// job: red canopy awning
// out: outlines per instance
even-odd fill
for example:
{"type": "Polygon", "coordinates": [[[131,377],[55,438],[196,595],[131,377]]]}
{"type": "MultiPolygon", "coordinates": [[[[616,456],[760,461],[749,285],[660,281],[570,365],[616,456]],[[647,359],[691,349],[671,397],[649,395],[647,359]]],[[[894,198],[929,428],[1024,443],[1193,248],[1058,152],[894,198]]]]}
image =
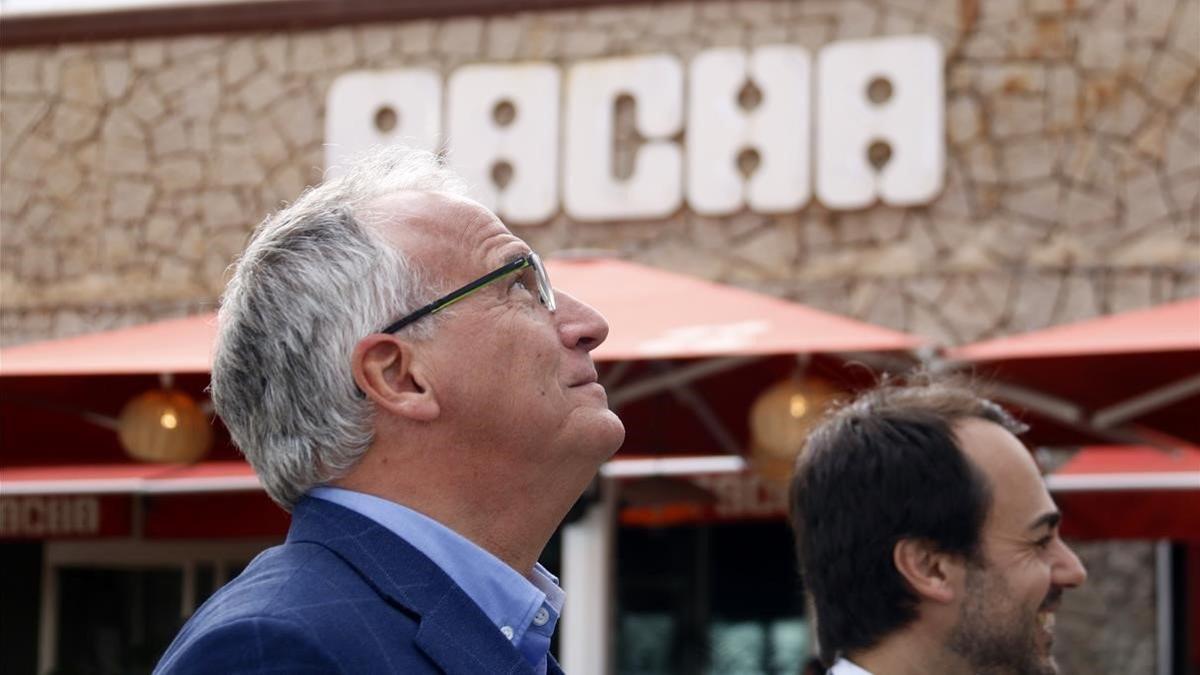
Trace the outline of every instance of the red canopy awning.
{"type": "Polygon", "coordinates": [[[174,494],[260,490],[260,484],[252,468],[243,460],[201,462],[193,465],[128,463],[118,464],[26,466],[22,467],[0,467],[0,492],[1,496],[68,494],[174,494]]]}
{"type": "Polygon", "coordinates": [[[1116,538],[1200,540],[1200,520],[1195,515],[1200,512],[1200,449],[1189,447],[1168,449],[1126,446],[1085,447],[1057,471],[1047,477],[1046,482],[1064,514],[1063,533],[1072,537],[1112,539],[1116,538]]]}
{"type": "Polygon", "coordinates": [[[0,507],[6,515],[0,525],[0,539],[66,539],[138,536],[147,539],[229,538],[234,537],[279,537],[285,535],[290,521],[286,513],[275,505],[263,491],[251,467],[241,460],[203,462],[192,465],[134,464],[78,464],[0,468],[0,507]]]}
{"type": "Polygon", "coordinates": [[[1146,309],[1127,312],[972,344],[949,350],[947,358],[978,363],[1026,359],[1041,360],[1060,357],[1157,353],[1200,350],[1200,297],[1146,309]]]}
{"type": "Polygon", "coordinates": [[[922,345],[925,339],[811,308],[779,298],[619,260],[597,259],[589,260],[551,260],[548,269],[554,285],[596,307],[607,319],[612,329],[607,341],[596,350],[597,360],[673,359],[751,355],[908,350],[922,345]]]}
{"type": "Polygon", "coordinates": [[[210,372],[212,349],[216,333],[215,314],[210,313],[191,317],[165,320],[131,327],[54,340],[26,344],[0,350],[0,377],[58,375],[107,375],[210,372]]]}
{"type": "MultiPolygon", "coordinates": [[[[907,350],[924,342],[916,337],[761,294],[627,262],[608,259],[550,260],[550,273],[556,287],[598,308],[612,325],[609,338],[595,353],[612,406],[619,409],[629,431],[621,455],[671,456],[673,462],[704,455],[740,462],[748,433],[746,414],[757,393],[792,372],[796,354],[835,354],[907,350]]],[[[112,420],[131,397],[156,386],[159,373],[175,373],[174,385],[201,399],[207,384],[217,320],[209,314],[0,350],[0,436],[6,452],[0,463],[0,492],[63,494],[86,492],[154,493],[257,490],[257,482],[219,422],[214,424],[214,446],[206,462],[190,467],[165,467],[130,463],[111,430],[85,422],[86,417],[112,420]]],[[[815,373],[837,370],[838,358],[817,356],[809,368],[815,373]]],[[[652,471],[666,471],[659,462],[652,471]]]]}
{"type": "MultiPolygon", "coordinates": [[[[595,353],[597,360],[674,359],[744,355],[907,350],[923,344],[922,338],[813,309],[774,297],[613,259],[583,259],[579,260],[552,260],[547,264],[555,286],[594,306],[606,316],[612,328],[608,339],[595,353]]],[[[14,376],[183,373],[209,373],[216,330],[215,315],[207,314],[69,338],[23,345],[0,350],[0,377],[14,376]]]]}
{"type": "Polygon", "coordinates": [[[961,365],[972,364],[996,383],[996,396],[1079,431],[1084,438],[1134,439],[1150,443],[1150,437],[1138,428],[1166,434],[1194,444],[1200,443],[1200,424],[1196,424],[1195,411],[1200,409],[1200,297],[1165,305],[982,342],[950,350],[946,356],[961,365]]]}
{"type": "Polygon", "coordinates": [[[1151,490],[1180,490],[1200,493],[1200,448],[1190,447],[1164,449],[1136,446],[1095,446],[1083,448],[1070,460],[1047,478],[1047,487],[1054,493],[1081,492],[1105,492],[1151,490]]]}

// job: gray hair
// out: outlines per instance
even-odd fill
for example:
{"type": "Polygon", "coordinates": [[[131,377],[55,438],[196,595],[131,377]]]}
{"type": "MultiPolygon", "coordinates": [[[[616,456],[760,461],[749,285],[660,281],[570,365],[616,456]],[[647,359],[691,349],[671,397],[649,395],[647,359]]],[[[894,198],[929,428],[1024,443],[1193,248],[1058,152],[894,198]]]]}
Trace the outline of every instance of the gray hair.
{"type": "MultiPolygon", "coordinates": [[[[355,161],[342,174],[306,191],[291,205],[261,222],[236,265],[221,302],[211,384],[212,398],[234,441],[254,468],[270,497],[288,510],[309,488],[341,477],[357,463],[373,439],[372,404],[359,393],[352,376],[351,355],[359,340],[432,299],[431,279],[382,236],[377,226],[386,215],[372,209],[380,199],[402,191],[465,193],[465,184],[432,153],[395,147],[372,150],[355,161]]],[[[424,322],[405,330],[416,340],[429,337],[434,322],[424,322]]]]}

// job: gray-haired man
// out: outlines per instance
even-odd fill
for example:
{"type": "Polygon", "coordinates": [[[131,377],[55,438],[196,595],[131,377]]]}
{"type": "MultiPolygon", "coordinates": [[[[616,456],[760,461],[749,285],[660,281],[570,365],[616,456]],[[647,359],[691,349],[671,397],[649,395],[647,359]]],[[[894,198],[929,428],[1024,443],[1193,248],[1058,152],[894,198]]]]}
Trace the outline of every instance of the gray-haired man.
{"type": "Polygon", "coordinates": [[[271,496],[294,515],[287,542],[262,554],[193,616],[159,663],[159,672],[394,672],[529,673],[560,672],[547,648],[564,599],[556,579],[537,564],[538,556],[568,509],[623,439],[624,427],[608,406],[589,353],[607,337],[608,325],[594,309],[551,287],[540,259],[487,209],[463,196],[462,184],[430,154],[393,149],[379,152],[303,196],[261,225],[235,270],[222,304],[212,386],[216,408],[271,496]]]}

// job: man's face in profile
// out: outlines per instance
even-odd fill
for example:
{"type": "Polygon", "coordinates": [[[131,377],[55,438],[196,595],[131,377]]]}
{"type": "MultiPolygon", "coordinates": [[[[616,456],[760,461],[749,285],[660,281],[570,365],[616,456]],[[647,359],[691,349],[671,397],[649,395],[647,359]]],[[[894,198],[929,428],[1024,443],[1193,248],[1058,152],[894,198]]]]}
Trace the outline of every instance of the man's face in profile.
{"type": "Polygon", "coordinates": [[[1062,592],[1051,591],[1036,608],[1020,602],[1003,570],[973,562],[967,569],[965,602],[960,609],[959,622],[951,636],[951,649],[967,659],[978,673],[1001,673],[1017,675],[1054,675],[1059,672],[1051,651],[1053,641],[1054,611],[1062,592]]]}
{"type": "MultiPolygon", "coordinates": [[[[557,311],[552,313],[540,303],[532,270],[494,282],[458,303],[444,315],[437,335],[424,343],[431,380],[440,397],[440,416],[456,429],[457,439],[465,444],[503,448],[505,452],[481,453],[470,460],[479,464],[471,470],[495,476],[509,476],[509,485],[525,485],[532,471],[591,478],[599,465],[614,453],[624,439],[624,426],[610,409],[589,351],[607,337],[608,324],[597,311],[560,290],[557,311]]],[[[405,216],[410,227],[392,232],[399,246],[445,279],[446,290],[465,284],[531,252],[529,246],[509,231],[495,214],[472,200],[447,195],[421,193],[396,196],[386,205],[405,216]]]]}
{"type": "Polygon", "coordinates": [[[995,424],[977,418],[958,423],[954,429],[964,453],[983,471],[992,489],[992,504],[982,533],[979,560],[968,561],[958,622],[950,637],[949,648],[973,665],[973,672],[1021,675],[1055,675],[1059,670],[1052,655],[1054,616],[1064,589],[1080,585],[1087,576],[1077,557],[1058,536],[1058,512],[1029,453],[1012,434],[995,424]]]}

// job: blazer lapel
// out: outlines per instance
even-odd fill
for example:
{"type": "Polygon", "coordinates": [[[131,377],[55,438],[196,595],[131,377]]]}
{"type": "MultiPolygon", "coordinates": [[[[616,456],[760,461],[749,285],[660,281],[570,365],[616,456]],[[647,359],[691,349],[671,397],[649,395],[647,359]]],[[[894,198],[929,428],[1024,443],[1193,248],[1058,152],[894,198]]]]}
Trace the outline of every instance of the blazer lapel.
{"type": "Polygon", "coordinates": [[[510,675],[533,675],[533,668],[460,588],[453,586],[432,609],[423,614],[416,639],[417,645],[448,673],[476,674],[481,673],[506,673],[510,675]],[[463,620],[477,613],[481,620],[463,620]]]}
{"type": "Polygon", "coordinates": [[[532,669],[521,655],[479,608],[437,565],[407,542],[376,522],[342,506],[314,498],[304,498],[294,507],[292,524],[288,537],[289,542],[308,541],[327,547],[348,563],[383,597],[403,610],[418,617],[420,624],[416,637],[416,645],[447,673],[477,674],[481,672],[532,675],[532,669]]]}

